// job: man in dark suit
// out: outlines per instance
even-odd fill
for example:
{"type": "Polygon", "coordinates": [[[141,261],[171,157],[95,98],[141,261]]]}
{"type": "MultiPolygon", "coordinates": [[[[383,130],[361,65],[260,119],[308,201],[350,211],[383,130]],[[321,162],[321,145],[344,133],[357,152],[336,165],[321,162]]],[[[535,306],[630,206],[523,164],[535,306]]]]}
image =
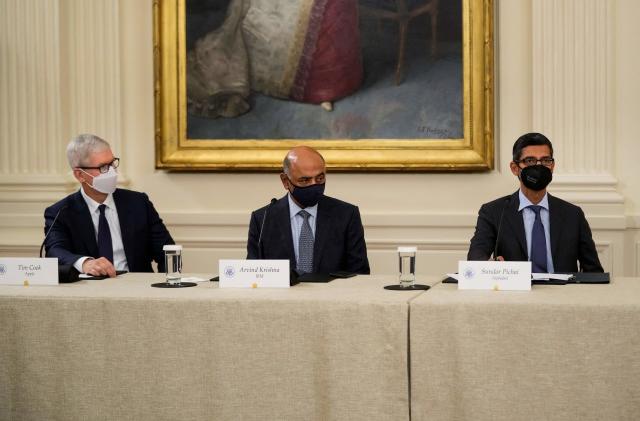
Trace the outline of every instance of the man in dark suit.
{"type": "Polygon", "coordinates": [[[283,171],[280,175],[281,182],[288,193],[277,201],[273,199],[271,204],[252,212],[247,247],[248,259],[289,259],[291,268],[299,274],[308,273],[318,273],[325,274],[340,271],[362,274],[370,274],[363,228],[358,208],[348,203],[324,195],[326,168],[324,159],[316,150],[302,145],[289,151],[283,162],[283,171]]]}
{"type": "Polygon", "coordinates": [[[542,273],[565,272],[603,272],[594,243],[589,225],[581,208],[551,195],[547,193],[546,188],[551,181],[555,165],[552,144],[544,135],[537,133],[529,133],[520,137],[513,146],[513,160],[510,164],[511,171],[520,181],[520,189],[514,193],[483,205],[479,212],[475,233],[472,239],[468,253],[467,260],[487,260],[493,255],[496,260],[519,261],[532,261],[532,272],[542,273]]]}
{"type": "Polygon", "coordinates": [[[97,136],[87,134],[79,136],[70,142],[67,148],[67,157],[75,178],[81,183],[81,189],[45,209],[46,256],[58,258],[61,265],[72,265],[81,273],[114,277],[117,270],[136,272],[152,272],[151,260],[155,260],[161,273],[165,267],[163,246],[174,242],[146,194],[123,189],[116,188],[119,159],[114,156],[108,143],[97,136]]]}

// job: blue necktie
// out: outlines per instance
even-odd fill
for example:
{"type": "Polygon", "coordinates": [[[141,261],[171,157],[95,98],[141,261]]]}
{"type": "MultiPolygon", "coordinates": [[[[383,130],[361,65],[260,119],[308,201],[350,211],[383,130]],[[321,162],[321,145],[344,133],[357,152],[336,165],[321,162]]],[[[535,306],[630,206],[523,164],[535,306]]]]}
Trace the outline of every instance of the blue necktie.
{"type": "Polygon", "coordinates": [[[304,218],[299,237],[298,248],[298,253],[297,272],[301,274],[304,273],[311,273],[313,270],[313,257],[314,239],[309,220],[310,215],[306,210],[302,210],[297,213],[304,218]]]}
{"type": "Polygon", "coordinates": [[[100,213],[99,217],[98,230],[98,251],[99,257],[104,257],[113,263],[113,251],[112,240],[109,225],[105,216],[106,205],[102,204],[98,208],[100,213]]]}
{"type": "Polygon", "coordinates": [[[537,273],[548,273],[547,264],[547,252],[546,237],[544,227],[542,223],[540,214],[542,207],[535,205],[531,205],[527,207],[535,213],[535,220],[532,228],[531,237],[531,246],[530,259],[532,263],[532,272],[537,273]]]}

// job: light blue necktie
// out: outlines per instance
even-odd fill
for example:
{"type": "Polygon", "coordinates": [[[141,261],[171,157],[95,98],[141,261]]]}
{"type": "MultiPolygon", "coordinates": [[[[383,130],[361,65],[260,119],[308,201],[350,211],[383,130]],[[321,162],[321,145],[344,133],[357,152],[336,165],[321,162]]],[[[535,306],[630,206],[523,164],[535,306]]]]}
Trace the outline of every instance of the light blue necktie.
{"type": "Polygon", "coordinates": [[[542,207],[535,205],[531,205],[527,207],[535,212],[535,220],[532,228],[531,237],[531,246],[530,259],[532,263],[532,272],[537,273],[548,273],[547,264],[547,252],[546,237],[544,227],[542,223],[540,214],[542,207]]]}
{"type": "Polygon", "coordinates": [[[298,242],[298,253],[297,272],[301,274],[304,273],[311,273],[313,270],[313,260],[314,238],[309,222],[310,213],[302,209],[298,214],[304,218],[298,242]]]}

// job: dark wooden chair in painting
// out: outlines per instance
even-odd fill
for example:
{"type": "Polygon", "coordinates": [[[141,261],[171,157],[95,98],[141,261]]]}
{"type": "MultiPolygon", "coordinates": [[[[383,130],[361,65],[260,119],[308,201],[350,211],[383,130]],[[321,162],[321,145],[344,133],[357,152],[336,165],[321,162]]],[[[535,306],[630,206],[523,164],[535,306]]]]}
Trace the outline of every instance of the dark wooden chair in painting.
{"type": "Polygon", "coordinates": [[[360,12],[362,16],[367,16],[379,19],[385,19],[397,22],[399,29],[397,61],[395,79],[396,85],[400,84],[404,78],[405,66],[405,54],[408,28],[410,21],[421,15],[428,14],[430,18],[430,22],[431,38],[429,44],[430,55],[435,56],[437,49],[437,40],[438,0],[395,0],[379,1],[375,2],[368,1],[360,3],[360,12]]]}

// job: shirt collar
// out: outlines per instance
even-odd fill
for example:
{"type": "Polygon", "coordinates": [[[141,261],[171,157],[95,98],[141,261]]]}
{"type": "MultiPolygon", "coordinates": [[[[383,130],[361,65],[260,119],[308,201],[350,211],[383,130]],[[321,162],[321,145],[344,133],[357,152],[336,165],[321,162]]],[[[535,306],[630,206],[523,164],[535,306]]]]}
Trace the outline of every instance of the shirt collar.
{"type": "MultiPolygon", "coordinates": [[[[518,211],[520,211],[529,206],[533,205],[533,203],[526,197],[522,191],[523,190],[519,190],[519,206],[518,211]]],[[[548,193],[545,192],[545,194],[543,198],[537,205],[542,207],[548,211],[549,210],[548,199],[548,193]]]]}
{"type": "MultiPolygon", "coordinates": [[[[290,213],[290,219],[292,219],[297,215],[299,211],[304,210],[301,207],[296,204],[292,197],[290,193],[288,193],[287,196],[289,205],[290,213]]],[[[311,216],[315,218],[317,214],[318,204],[315,205],[310,207],[304,208],[305,211],[309,213],[311,216]]]]}
{"type": "MultiPolygon", "coordinates": [[[[86,194],[83,188],[80,188],[80,192],[88,207],[91,213],[95,213],[100,205],[100,204],[86,194]]],[[[113,195],[108,193],[107,197],[103,203],[108,208],[115,210],[115,203],[113,199],[113,195]]]]}

